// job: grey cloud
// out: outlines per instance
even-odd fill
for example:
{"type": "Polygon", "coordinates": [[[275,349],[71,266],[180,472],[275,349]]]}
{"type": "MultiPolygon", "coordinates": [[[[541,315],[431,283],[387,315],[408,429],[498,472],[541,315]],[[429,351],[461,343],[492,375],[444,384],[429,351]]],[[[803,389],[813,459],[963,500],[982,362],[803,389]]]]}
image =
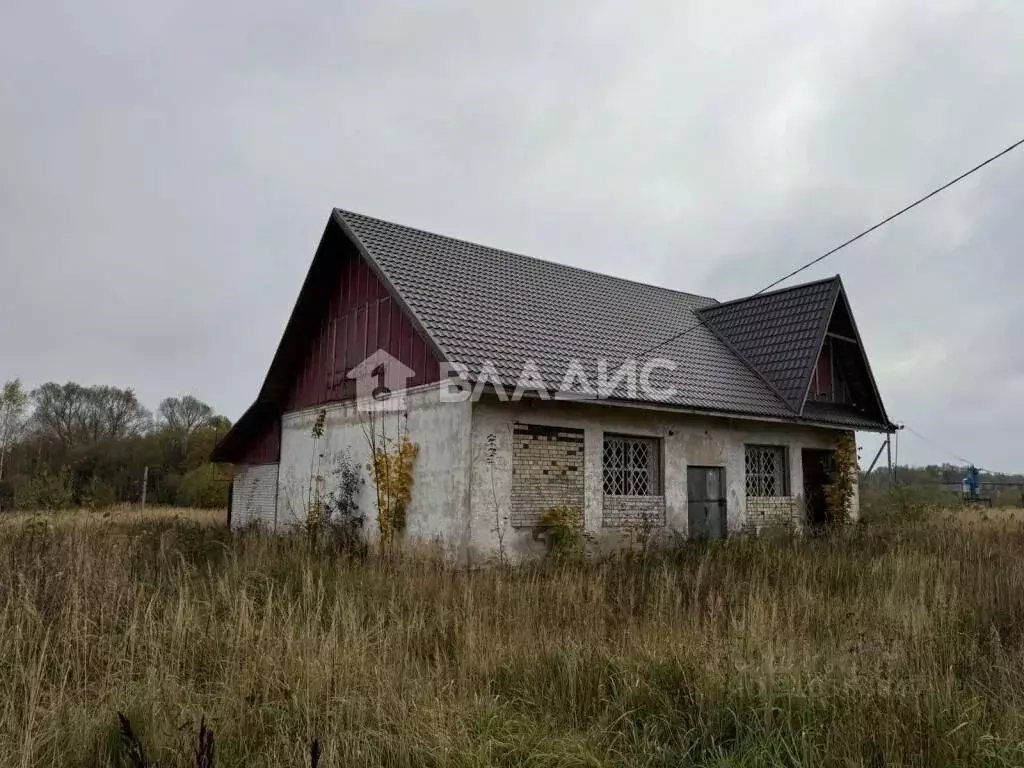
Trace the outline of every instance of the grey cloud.
{"type": "MultiPolygon", "coordinates": [[[[262,2],[136,6],[105,1],[51,10],[19,1],[8,7],[0,34],[0,286],[0,376],[130,384],[153,406],[162,396],[190,390],[234,418],[245,408],[265,372],[330,209],[337,205],[514,250],[722,298],[750,293],[1023,134],[1024,6],[997,2],[820,3],[796,0],[781,4],[531,2],[509,6],[454,0],[432,3],[305,3],[301,10],[262,2]]],[[[1024,360],[1019,353],[1021,259],[1024,150],[801,276],[842,273],[892,416],[988,467],[1022,468],[1017,441],[1024,360]]],[[[920,463],[951,458],[907,435],[900,456],[920,463]]]]}

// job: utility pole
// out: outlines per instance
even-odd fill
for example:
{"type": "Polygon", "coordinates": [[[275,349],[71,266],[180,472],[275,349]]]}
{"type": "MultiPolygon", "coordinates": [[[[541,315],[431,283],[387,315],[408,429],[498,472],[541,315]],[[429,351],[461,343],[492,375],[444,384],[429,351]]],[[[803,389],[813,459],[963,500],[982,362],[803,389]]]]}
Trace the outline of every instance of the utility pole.
{"type": "Polygon", "coordinates": [[[145,465],[144,470],[142,487],[141,498],[141,508],[145,509],[146,502],[148,483],[148,465],[145,465]]]}
{"type": "Polygon", "coordinates": [[[899,442],[898,432],[895,433],[894,463],[894,484],[896,480],[896,474],[898,471],[898,460],[899,442]]]}

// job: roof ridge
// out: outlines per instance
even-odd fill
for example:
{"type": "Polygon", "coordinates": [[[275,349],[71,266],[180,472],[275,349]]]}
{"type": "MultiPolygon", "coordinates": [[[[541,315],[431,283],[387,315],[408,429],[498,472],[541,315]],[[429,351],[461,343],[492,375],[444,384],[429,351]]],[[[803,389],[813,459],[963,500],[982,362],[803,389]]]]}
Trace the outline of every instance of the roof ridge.
{"type": "Polygon", "coordinates": [[[729,306],[754,299],[776,296],[791,291],[807,288],[811,286],[837,281],[841,281],[839,273],[831,276],[812,281],[805,282],[771,291],[754,293],[726,301],[721,301],[712,306],[704,307],[697,310],[702,312],[711,309],[716,309],[729,306]]]}
{"type": "Polygon", "coordinates": [[[653,283],[649,283],[573,265],[549,260],[461,238],[407,225],[354,211],[335,207],[333,211],[343,217],[347,215],[355,216],[407,230],[445,239],[461,244],[475,247],[545,265],[557,267],[600,277],[667,292],[681,296],[711,302],[717,305],[719,301],[713,297],[680,290],[653,283]]]}

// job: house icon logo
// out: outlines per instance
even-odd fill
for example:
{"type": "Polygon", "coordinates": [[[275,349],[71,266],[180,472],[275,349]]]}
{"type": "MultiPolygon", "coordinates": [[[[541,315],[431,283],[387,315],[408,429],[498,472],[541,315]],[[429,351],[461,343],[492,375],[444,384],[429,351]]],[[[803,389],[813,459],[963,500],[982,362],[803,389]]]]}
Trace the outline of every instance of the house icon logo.
{"type": "Polygon", "coordinates": [[[414,370],[383,350],[378,350],[348,371],[347,377],[356,381],[356,401],[360,411],[405,411],[405,392],[408,380],[416,374],[414,370]]]}

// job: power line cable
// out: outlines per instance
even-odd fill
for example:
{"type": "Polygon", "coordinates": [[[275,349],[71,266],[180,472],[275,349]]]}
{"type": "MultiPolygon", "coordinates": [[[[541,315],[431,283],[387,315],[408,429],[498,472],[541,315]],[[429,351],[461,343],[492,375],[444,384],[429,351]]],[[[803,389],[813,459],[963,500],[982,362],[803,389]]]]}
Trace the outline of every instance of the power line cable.
{"type": "Polygon", "coordinates": [[[966,465],[970,465],[974,466],[981,472],[986,472],[997,475],[1002,474],[1012,474],[979,466],[973,462],[959,455],[940,444],[926,437],[917,431],[905,424],[900,427],[906,429],[924,442],[942,451],[951,457],[956,459],[966,465]]]}
{"type": "MultiPolygon", "coordinates": [[[[1024,137],[1017,141],[956,177],[866,229],[837,246],[794,270],[751,295],[756,296],[764,293],[792,277],[815,265],[885,225],[978,171],[998,159],[1024,144],[1024,137]]],[[[643,351],[637,357],[642,357],[663,346],[679,339],[701,326],[700,320],[695,324],[643,351]]]]}
{"type": "Polygon", "coordinates": [[[902,426],[908,431],[923,441],[940,450],[949,456],[956,459],[964,464],[969,465],[973,463],[938,443],[926,437],[908,425],[904,424],[902,426]]]}

